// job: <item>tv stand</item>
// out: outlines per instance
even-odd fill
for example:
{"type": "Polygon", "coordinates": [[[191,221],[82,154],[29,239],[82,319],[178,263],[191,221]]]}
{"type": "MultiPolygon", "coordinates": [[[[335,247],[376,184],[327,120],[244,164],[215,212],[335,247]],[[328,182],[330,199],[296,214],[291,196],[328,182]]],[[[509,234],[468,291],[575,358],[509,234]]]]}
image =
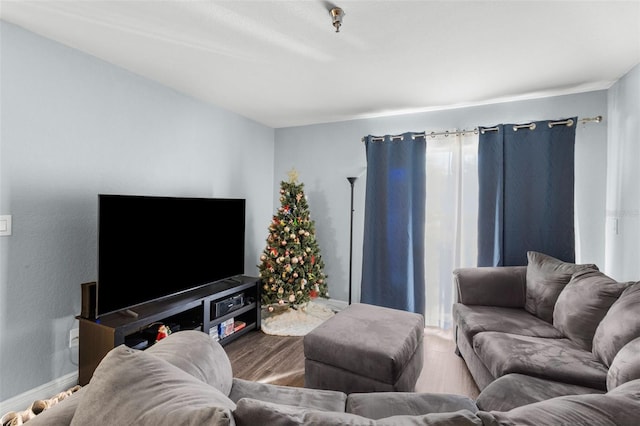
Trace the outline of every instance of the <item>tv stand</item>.
{"type": "Polygon", "coordinates": [[[154,343],[158,324],[168,325],[173,332],[189,329],[203,331],[215,338],[218,333],[218,325],[231,319],[245,323],[243,328],[225,337],[219,339],[220,344],[225,345],[252,330],[259,330],[261,321],[260,292],[260,278],[245,276],[239,276],[217,282],[174,296],[138,305],[133,310],[129,309],[108,314],[95,319],[79,317],[79,384],[84,385],[88,383],[99,363],[110,350],[122,344],[139,349],[144,349],[154,343]],[[216,303],[241,295],[244,297],[243,302],[229,311],[216,316],[216,303]]]}

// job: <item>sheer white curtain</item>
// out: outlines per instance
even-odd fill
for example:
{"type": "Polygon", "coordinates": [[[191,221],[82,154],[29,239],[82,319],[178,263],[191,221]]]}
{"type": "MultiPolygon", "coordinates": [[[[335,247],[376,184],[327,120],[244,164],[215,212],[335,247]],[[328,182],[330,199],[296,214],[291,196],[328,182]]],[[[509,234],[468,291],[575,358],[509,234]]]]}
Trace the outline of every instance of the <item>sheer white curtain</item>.
{"type": "Polygon", "coordinates": [[[455,298],[455,291],[452,278],[452,270],[459,267],[471,267],[477,264],[478,171],[477,166],[478,136],[472,133],[462,136],[451,135],[428,138],[426,153],[426,216],[425,239],[425,299],[425,325],[450,328],[452,323],[451,308],[455,298]]]}

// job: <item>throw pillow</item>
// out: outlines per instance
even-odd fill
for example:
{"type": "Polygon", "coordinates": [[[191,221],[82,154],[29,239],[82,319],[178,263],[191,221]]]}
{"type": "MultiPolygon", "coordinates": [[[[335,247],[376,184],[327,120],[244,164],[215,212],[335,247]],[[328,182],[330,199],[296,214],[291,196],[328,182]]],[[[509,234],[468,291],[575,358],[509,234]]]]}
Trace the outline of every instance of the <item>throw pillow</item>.
{"type": "Polygon", "coordinates": [[[526,276],[526,285],[525,308],[526,311],[547,322],[552,323],[554,307],[559,295],[570,280],[572,275],[577,272],[588,269],[598,270],[597,265],[589,264],[580,265],[564,262],[551,256],[538,252],[530,251],[527,254],[528,262],[526,276]]]}
{"type": "Polygon", "coordinates": [[[468,410],[445,413],[432,413],[421,415],[398,415],[376,420],[348,413],[322,411],[260,401],[248,398],[239,399],[234,415],[237,426],[251,426],[258,425],[281,426],[312,425],[328,425],[377,426],[410,426],[427,425],[450,426],[483,426],[482,420],[468,410]]]}
{"type": "Polygon", "coordinates": [[[597,327],[613,304],[630,283],[620,283],[598,271],[592,270],[586,270],[574,274],[570,281],[558,297],[553,314],[553,325],[571,340],[585,350],[591,351],[593,338],[597,327]]]}
{"type": "Polygon", "coordinates": [[[636,337],[640,337],[640,282],[637,282],[626,289],[614,303],[596,329],[593,340],[593,354],[599,359],[609,368],[614,358],[620,349],[636,337]]]}
{"type": "Polygon", "coordinates": [[[627,344],[617,353],[608,371],[607,378],[607,389],[610,391],[617,388],[623,384],[640,378],[640,336],[627,344]]]}
{"type": "Polygon", "coordinates": [[[147,424],[172,426],[226,425],[233,425],[232,411],[236,405],[217,389],[193,377],[187,373],[165,361],[152,355],[122,345],[110,351],[98,366],[78,406],[70,426],[103,426],[131,424],[147,424]]]}

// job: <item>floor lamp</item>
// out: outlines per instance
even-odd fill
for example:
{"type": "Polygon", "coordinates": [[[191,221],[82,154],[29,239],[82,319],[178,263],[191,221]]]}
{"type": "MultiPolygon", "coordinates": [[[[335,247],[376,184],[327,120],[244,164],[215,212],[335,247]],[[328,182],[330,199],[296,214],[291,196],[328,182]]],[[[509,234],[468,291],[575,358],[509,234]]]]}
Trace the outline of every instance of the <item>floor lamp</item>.
{"type": "Polygon", "coordinates": [[[357,178],[358,177],[346,177],[351,186],[351,196],[350,219],[350,237],[349,260],[349,293],[348,304],[351,305],[352,301],[352,267],[353,245],[353,230],[354,198],[354,184],[357,178]]]}

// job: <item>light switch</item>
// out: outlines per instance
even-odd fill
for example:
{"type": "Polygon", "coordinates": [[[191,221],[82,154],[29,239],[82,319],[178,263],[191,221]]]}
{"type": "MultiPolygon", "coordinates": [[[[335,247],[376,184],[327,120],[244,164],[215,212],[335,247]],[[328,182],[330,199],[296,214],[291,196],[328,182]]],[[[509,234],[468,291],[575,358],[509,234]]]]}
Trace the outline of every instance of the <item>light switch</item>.
{"type": "Polygon", "coordinates": [[[11,215],[0,215],[0,236],[7,236],[11,235],[12,231],[11,221],[12,217],[11,215]]]}

